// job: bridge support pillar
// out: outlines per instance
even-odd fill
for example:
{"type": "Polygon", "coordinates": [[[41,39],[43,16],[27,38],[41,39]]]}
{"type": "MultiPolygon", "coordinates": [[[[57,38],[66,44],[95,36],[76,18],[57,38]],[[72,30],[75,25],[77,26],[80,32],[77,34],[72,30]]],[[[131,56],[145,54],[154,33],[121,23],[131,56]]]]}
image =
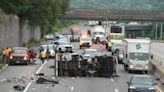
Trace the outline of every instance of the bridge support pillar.
{"type": "Polygon", "coordinates": [[[161,23],[160,34],[160,39],[164,38],[163,37],[163,23],[161,23]]]}
{"type": "Polygon", "coordinates": [[[142,36],[145,37],[145,30],[142,30],[142,36]]]}
{"type": "Polygon", "coordinates": [[[155,34],[155,38],[157,41],[157,37],[158,27],[158,23],[156,23],[155,34]]]}

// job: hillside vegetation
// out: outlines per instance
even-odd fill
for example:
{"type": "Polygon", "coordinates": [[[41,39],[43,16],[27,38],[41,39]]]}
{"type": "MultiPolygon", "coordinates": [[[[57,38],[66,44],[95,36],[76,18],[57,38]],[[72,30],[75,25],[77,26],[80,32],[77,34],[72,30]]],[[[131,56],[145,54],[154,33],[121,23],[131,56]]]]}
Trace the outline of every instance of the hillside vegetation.
{"type": "Polygon", "coordinates": [[[163,9],[164,5],[164,0],[69,0],[71,1],[70,4],[70,8],[88,8],[101,9],[105,9],[120,10],[156,10],[160,11],[162,10],[163,12],[164,8],[163,9]]]}

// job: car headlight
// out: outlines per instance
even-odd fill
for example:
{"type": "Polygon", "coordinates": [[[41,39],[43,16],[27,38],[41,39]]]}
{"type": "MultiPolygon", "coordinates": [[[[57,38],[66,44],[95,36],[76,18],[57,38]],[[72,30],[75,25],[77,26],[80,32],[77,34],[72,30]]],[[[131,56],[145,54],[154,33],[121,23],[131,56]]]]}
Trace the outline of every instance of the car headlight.
{"type": "Polygon", "coordinates": [[[10,59],[13,59],[13,56],[10,56],[10,59]]]}
{"type": "Polygon", "coordinates": [[[150,87],[149,90],[155,90],[155,88],[154,87],[150,87]]]}
{"type": "Polygon", "coordinates": [[[135,66],[131,65],[128,67],[132,68],[135,66]]]}
{"type": "Polygon", "coordinates": [[[129,89],[136,89],[136,87],[130,86],[129,89]]]}
{"type": "Polygon", "coordinates": [[[27,57],[24,57],[24,60],[27,60],[27,57]]]}
{"type": "Polygon", "coordinates": [[[145,65],[145,68],[148,69],[150,67],[147,65],[145,65]]]}

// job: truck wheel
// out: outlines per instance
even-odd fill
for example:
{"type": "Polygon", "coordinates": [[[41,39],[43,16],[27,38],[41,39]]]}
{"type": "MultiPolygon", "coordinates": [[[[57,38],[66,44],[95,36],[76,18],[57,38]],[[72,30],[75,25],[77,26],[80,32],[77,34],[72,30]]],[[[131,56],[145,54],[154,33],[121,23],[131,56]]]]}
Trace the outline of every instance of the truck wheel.
{"type": "Polygon", "coordinates": [[[128,73],[132,73],[132,70],[128,70],[128,73]]]}
{"type": "Polygon", "coordinates": [[[124,64],[124,70],[127,71],[128,69],[127,70],[127,65],[124,64]]]}
{"type": "Polygon", "coordinates": [[[145,71],[145,74],[148,74],[148,71],[145,71]]]}
{"type": "Polygon", "coordinates": [[[110,51],[111,51],[111,47],[108,47],[107,50],[110,51]]]}

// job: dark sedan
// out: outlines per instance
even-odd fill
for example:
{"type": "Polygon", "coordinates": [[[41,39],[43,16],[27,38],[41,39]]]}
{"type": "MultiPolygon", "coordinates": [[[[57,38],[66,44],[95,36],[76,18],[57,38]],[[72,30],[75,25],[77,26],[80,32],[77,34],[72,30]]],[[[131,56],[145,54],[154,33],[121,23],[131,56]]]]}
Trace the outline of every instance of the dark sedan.
{"type": "Polygon", "coordinates": [[[152,77],[148,75],[135,75],[131,78],[130,82],[126,82],[128,83],[128,92],[156,92],[155,85],[157,85],[152,77]]]}

